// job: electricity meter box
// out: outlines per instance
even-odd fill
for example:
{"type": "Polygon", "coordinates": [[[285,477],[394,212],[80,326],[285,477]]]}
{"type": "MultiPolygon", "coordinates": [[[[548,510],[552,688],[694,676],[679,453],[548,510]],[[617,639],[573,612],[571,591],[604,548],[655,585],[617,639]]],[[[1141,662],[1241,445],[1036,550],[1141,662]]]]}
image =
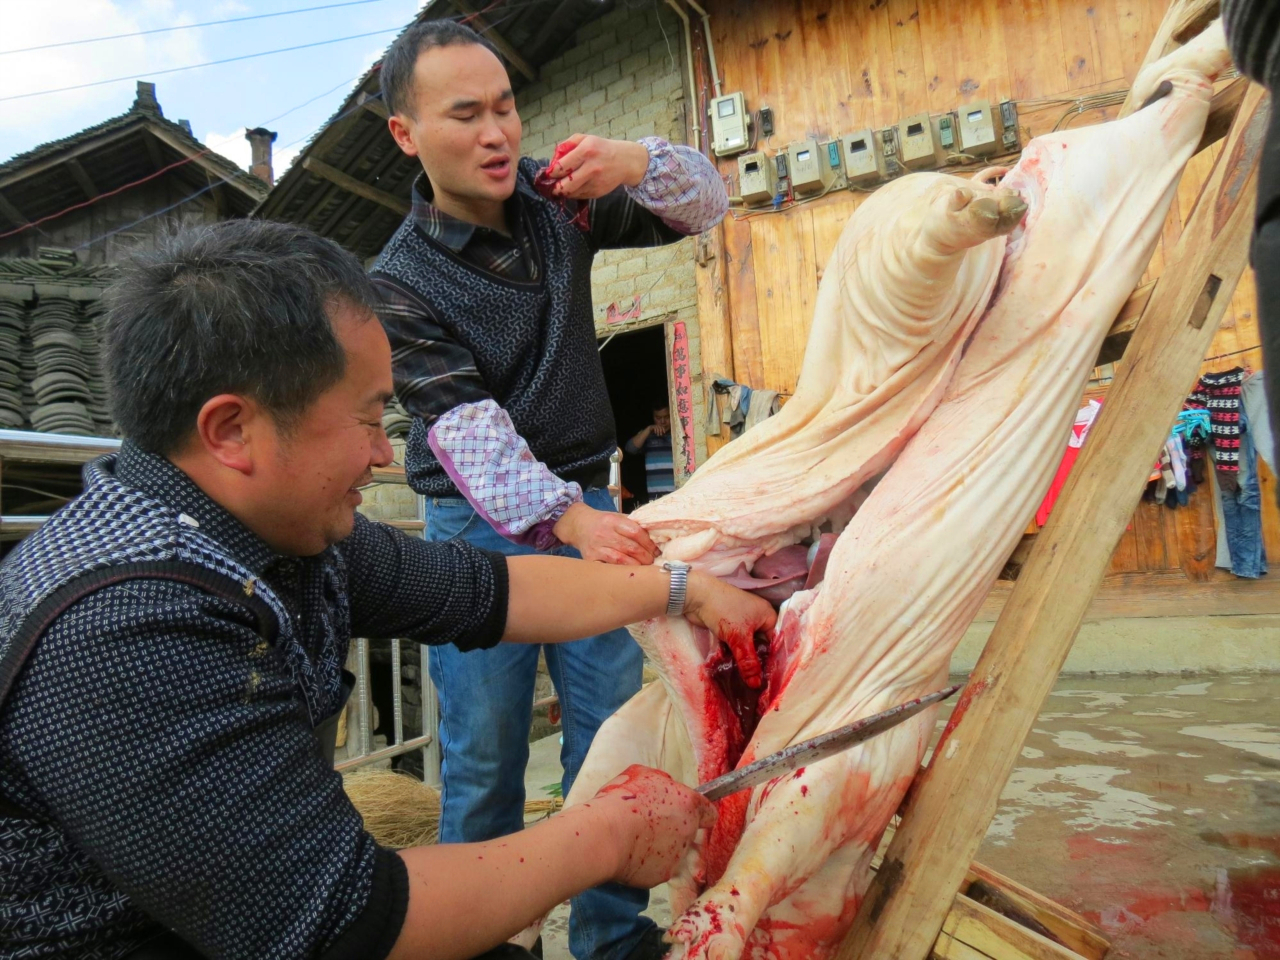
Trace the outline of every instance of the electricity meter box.
{"type": "Polygon", "coordinates": [[[718,156],[727,156],[745,151],[749,145],[749,119],[746,113],[744,96],[740,91],[711,100],[712,144],[713,152],[718,156]]]}
{"type": "Polygon", "coordinates": [[[1019,139],[1017,124],[1017,112],[1015,104],[1011,101],[1003,101],[999,107],[1000,120],[1003,131],[1002,136],[1002,142],[1005,152],[1013,152],[1018,149],[1019,139]]]}
{"type": "Polygon", "coordinates": [[[834,178],[834,171],[828,161],[828,151],[820,147],[814,139],[791,142],[787,147],[788,163],[791,180],[791,186],[794,193],[807,194],[819,192],[827,188],[834,178]]]}
{"type": "Polygon", "coordinates": [[[961,152],[974,157],[989,156],[997,152],[998,142],[990,103],[984,100],[962,105],[958,111],[958,121],[960,148],[961,152]]]}
{"type": "Polygon", "coordinates": [[[850,185],[857,186],[867,185],[881,182],[886,177],[886,166],[883,153],[880,148],[881,141],[872,130],[864,130],[857,133],[847,135],[842,138],[845,175],[850,185]]]}
{"type": "Polygon", "coordinates": [[[777,181],[772,159],[762,152],[754,152],[738,156],[738,162],[740,195],[746,205],[757,205],[766,204],[772,201],[777,192],[777,181]]]}
{"type": "Polygon", "coordinates": [[[937,165],[937,151],[932,120],[926,112],[902,120],[898,125],[898,142],[901,162],[907,169],[931,169],[937,165]]]}
{"type": "Polygon", "coordinates": [[[938,166],[941,167],[960,162],[958,155],[959,149],[957,134],[957,124],[955,115],[950,112],[932,118],[932,123],[936,153],[935,158],[938,166]]]}

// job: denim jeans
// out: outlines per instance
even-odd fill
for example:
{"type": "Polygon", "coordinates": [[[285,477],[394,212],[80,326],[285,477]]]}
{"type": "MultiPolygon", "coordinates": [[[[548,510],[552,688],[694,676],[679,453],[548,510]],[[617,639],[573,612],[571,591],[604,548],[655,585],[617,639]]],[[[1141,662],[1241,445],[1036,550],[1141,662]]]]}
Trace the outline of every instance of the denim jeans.
{"type": "Polygon", "coordinates": [[[1260,488],[1258,477],[1256,451],[1246,415],[1242,407],[1240,420],[1241,426],[1239,489],[1234,493],[1219,489],[1226,538],[1231,561],[1230,566],[1232,573],[1241,578],[1257,578],[1269,572],[1263,540],[1261,516],[1260,488]]]}
{"type": "MultiPolygon", "coordinates": [[[[523,828],[524,783],[539,646],[503,644],[491,649],[463,652],[449,644],[430,648],[430,675],[439,693],[442,760],[440,842],[478,842],[506,835],[523,828]]],[[[624,628],[603,635],[543,647],[550,675],[560,699],[563,732],[562,789],[567,796],[599,725],[641,688],[642,652],[624,628]]],[[[570,949],[577,960],[621,960],[653,924],[639,915],[648,903],[648,892],[611,884],[582,893],[571,902],[570,949]]],[[[535,551],[502,538],[461,498],[427,498],[426,537],[434,541],[460,538],[481,548],[509,555],[527,555],[535,551]]],[[[585,492],[585,502],[598,510],[615,509],[606,489],[593,488],[585,492]]],[[[563,546],[557,553],[578,557],[577,551],[563,546]]]]}

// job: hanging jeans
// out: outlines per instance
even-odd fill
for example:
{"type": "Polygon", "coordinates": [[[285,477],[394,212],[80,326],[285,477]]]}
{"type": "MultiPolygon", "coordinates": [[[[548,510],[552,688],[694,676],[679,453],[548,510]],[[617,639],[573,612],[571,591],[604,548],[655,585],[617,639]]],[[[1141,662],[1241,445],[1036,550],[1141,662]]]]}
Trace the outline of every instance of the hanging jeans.
{"type": "Polygon", "coordinates": [[[1218,488],[1226,543],[1230,558],[1230,570],[1239,578],[1257,578],[1267,573],[1268,569],[1262,533],[1260,489],[1258,478],[1256,453],[1246,413],[1241,411],[1241,431],[1239,489],[1234,493],[1218,488]]]}
{"type": "MultiPolygon", "coordinates": [[[[451,645],[432,646],[429,653],[430,675],[438,690],[441,713],[442,779],[439,836],[442,843],[485,841],[523,829],[524,782],[539,645],[503,643],[492,649],[463,652],[451,645]]],[[[563,722],[562,791],[567,796],[598,727],[641,688],[643,652],[624,628],[594,637],[543,647],[551,678],[560,699],[563,722]]],[[[576,960],[622,960],[655,925],[640,914],[648,903],[648,891],[608,883],[572,898],[569,947],[576,960]]],[[[509,555],[529,555],[536,551],[504,539],[462,498],[428,498],[426,509],[426,538],[434,542],[460,538],[480,548],[509,555]]],[[[586,504],[598,510],[616,510],[607,490],[593,487],[583,493],[586,504]]],[[[561,546],[555,553],[578,558],[574,549],[561,546]]]]}

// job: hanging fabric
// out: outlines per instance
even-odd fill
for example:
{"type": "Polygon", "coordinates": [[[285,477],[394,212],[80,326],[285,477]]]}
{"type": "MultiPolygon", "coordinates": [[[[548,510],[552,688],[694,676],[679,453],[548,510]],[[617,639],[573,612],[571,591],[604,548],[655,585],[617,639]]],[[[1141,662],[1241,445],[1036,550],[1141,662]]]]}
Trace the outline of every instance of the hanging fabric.
{"type": "Polygon", "coordinates": [[[1041,526],[1045,524],[1056,501],[1078,456],[1088,432],[1102,406],[1099,400],[1090,400],[1078,411],[1065,453],[1048,491],[1035,516],[1036,523],[1041,526]]]}

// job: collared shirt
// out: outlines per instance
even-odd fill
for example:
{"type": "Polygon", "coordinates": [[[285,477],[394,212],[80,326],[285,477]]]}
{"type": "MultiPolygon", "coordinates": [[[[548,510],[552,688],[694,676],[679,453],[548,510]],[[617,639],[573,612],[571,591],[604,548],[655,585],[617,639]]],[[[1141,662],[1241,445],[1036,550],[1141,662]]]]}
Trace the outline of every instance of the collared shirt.
{"type": "MultiPolygon", "coordinates": [[[[514,429],[501,407],[505,399],[494,394],[477,367],[474,355],[447,332],[423,301],[391,279],[376,278],[384,302],[378,313],[391,339],[398,397],[407,411],[428,426],[431,449],[440,461],[455,466],[448,473],[460,491],[503,536],[544,549],[557,543],[549,530],[566,508],[582,496],[579,485],[552,472],[514,429]],[[505,483],[491,482],[498,474],[511,478],[505,483]]],[[[654,246],[675,241],[713,227],[726,214],[728,202],[724,184],[714,166],[697,151],[656,138],[642,139],[651,159],[642,183],[587,202],[585,233],[594,249],[654,246]]],[[[415,185],[412,219],[419,230],[472,264],[511,281],[538,281],[539,259],[518,193],[506,205],[510,235],[455,219],[432,205],[429,183],[421,176],[415,185]]],[[[560,211],[567,221],[578,213],[578,203],[567,200],[560,211]]]]}
{"type": "MultiPolygon", "coordinates": [[[[0,959],[55,956],[114,960],[171,929],[206,958],[380,958],[393,946],[407,910],[407,875],[400,857],[376,845],[343,792],[341,778],[319,754],[302,692],[310,682],[321,689],[345,660],[350,633],[484,648],[500,641],[506,618],[506,560],[461,543],[430,544],[359,516],[350,538],[314,557],[283,557],[209,497],[173,464],[125,442],[114,468],[116,479],[179,511],[279,596],[290,614],[294,643],[267,649],[244,608],[185,584],[167,580],[133,580],[104,588],[73,605],[45,632],[0,711],[0,798],[30,814],[29,818],[0,817],[0,959]]],[[[127,523],[127,516],[103,517],[103,523],[127,523]]]]}

